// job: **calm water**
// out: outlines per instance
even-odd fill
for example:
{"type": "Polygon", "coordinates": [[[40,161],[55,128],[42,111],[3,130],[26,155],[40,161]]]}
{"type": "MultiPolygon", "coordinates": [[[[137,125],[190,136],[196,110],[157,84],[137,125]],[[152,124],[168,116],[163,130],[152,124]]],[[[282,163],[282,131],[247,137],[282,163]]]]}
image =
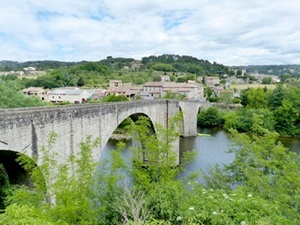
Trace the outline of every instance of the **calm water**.
{"type": "MultiPolygon", "coordinates": [[[[185,166],[187,173],[201,170],[207,172],[209,167],[218,164],[221,166],[231,163],[234,159],[234,153],[227,153],[228,149],[230,148],[232,143],[229,137],[228,133],[221,129],[203,129],[198,128],[198,133],[206,133],[211,134],[211,137],[186,137],[181,139],[180,144],[180,154],[182,155],[184,151],[189,151],[194,149],[197,153],[196,159],[191,163],[185,166]]],[[[284,145],[300,155],[300,138],[280,138],[280,140],[284,145]]],[[[101,156],[100,162],[101,161],[106,158],[109,158],[109,153],[110,149],[115,149],[116,141],[109,141],[104,150],[101,156]]],[[[128,147],[123,151],[124,157],[129,157],[130,153],[128,147]]],[[[132,146],[130,141],[127,144],[127,146],[132,146]]]]}
{"type": "Polygon", "coordinates": [[[300,154],[300,137],[280,137],[279,140],[284,146],[288,148],[292,151],[298,153],[299,156],[300,154]]]}
{"type": "Polygon", "coordinates": [[[231,145],[232,144],[229,137],[229,134],[222,130],[218,129],[200,129],[199,127],[198,132],[201,133],[207,133],[212,135],[209,137],[190,137],[182,138],[180,142],[180,148],[181,154],[186,151],[194,150],[197,152],[197,156],[195,160],[191,163],[185,166],[186,172],[190,172],[199,171],[207,172],[209,167],[219,164],[220,166],[231,163],[234,159],[234,154],[227,152],[231,145]]]}

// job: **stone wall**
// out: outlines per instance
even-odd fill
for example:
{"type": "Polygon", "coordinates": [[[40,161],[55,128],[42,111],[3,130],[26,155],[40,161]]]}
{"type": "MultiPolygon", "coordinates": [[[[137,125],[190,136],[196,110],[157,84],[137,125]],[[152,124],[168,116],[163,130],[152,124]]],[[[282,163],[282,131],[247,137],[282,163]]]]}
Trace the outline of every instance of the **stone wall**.
{"type": "MultiPolygon", "coordinates": [[[[119,124],[128,117],[136,114],[148,116],[154,125],[157,123],[167,126],[167,120],[173,116],[181,110],[183,111],[184,126],[183,135],[188,136],[197,135],[196,124],[197,113],[200,106],[205,104],[197,102],[188,101],[164,100],[149,100],[147,101],[139,101],[93,104],[72,106],[27,108],[11,109],[4,109],[0,110],[0,150],[8,150],[22,152],[31,157],[34,155],[40,155],[41,146],[46,146],[47,142],[47,138],[52,131],[58,134],[57,140],[53,148],[59,160],[64,160],[69,156],[78,152],[80,142],[84,141],[89,134],[95,138],[101,137],[99,148],[94,151],[95,160],[99,160],[101,153],[110,137],[119,124]]],[[[179,139],[173,145],[179,157],[179,139]]]]}

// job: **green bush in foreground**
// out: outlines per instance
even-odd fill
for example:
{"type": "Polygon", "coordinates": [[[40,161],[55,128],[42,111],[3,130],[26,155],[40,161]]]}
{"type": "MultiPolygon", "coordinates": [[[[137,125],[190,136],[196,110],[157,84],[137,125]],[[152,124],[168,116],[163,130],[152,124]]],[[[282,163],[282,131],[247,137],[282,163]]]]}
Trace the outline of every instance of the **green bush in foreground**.
{"type": "Polygon", "coordinates": [[[231,151],[235,152],[236,158],[231,164],[222,168],[218,166],[211,169],[209,174],[203,175],[207,182],[204,186],[197,183],[198,178],[194,173],[182,178],[177,178],[182,168],[174,166],[174,151],[172,154],[172,143],[178,134],[178,124],[180,117],[169,123],[169,130],[157,125],[153,126],[161,136],[149,133],[151,126],[148,119],[141,118],[132,128],[136,137],[143,144],[132,149],[133,153],[131,161],[122,157],[122,151],[124,144],[120,143],[116,150],[111,151],[111,159],[100,165],[100,172],[96,173],[98,164],[93,161],[91,153],[98,142],[89,137],[80,146],[81,151],[77,157],[73,156],[64,164],[58,164],[50,151],[55,135],[50,139],[49,146],[44,148],[42,164],[37,169],[25,156],[20,160],[26,168],[31,170],[35,189],[31,189],[23,187],[15,190],[4,213],[0,215],[0,224],[6,225],[57,224],[63,225],[84,224],[96,225],[109,224],[144,224],[148,225],[161,224],[186,224],[190,225],[199,224],[239,224],[243,225],[258,224],[286,224],[297,225],[300,220],[299,211],[300,205],[300,163],[299,156],[290,152],[280,144],[276,142],[277,134],[270,132],[261,126],[262,121],[258,119],[254,122],[252,129],[254,133],[252,137],[232,131],[233,139],[236,144],[231,151]]]}

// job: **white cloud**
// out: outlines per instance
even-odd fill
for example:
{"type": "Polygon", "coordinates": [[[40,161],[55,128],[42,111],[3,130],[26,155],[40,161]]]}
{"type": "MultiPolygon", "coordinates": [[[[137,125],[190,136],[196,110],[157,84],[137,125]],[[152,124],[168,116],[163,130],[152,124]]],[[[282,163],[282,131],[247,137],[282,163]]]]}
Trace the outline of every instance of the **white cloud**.
{"type": "Polygon", "coordinates": [[[192,56],[229,65],[300,63],[300,31],[300,16],[299,12],[300,2],[294,0],[278,1],[242,0],[238,1],[230,0],[175,0],[171,1],[151,0],[115,0],[111,1],[105,0],[63,0],[44,1],[36,0],[22,1],[10,0],[0,8],[0,59],[21,61],[32,60],[43,60],[47,59],[73,61],[90,60],[100,60],[109,55],[116,57],[129,57],[138,58],[149,55],[155,55],[169,53],[192,56]]]}

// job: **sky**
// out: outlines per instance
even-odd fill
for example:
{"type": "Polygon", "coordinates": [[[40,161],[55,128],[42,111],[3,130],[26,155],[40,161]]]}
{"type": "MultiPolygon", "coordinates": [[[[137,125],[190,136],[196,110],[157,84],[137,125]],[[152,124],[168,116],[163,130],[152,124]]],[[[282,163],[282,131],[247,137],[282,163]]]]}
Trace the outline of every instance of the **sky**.
{"type": "Polygon", "coordinates": [[[241,65],[300,64],[300,0],[294,0],[50,0],[12,0],[6,1],[0,0],[0,60],[10,60],[22,62],[34,60],[83,61],[98,61],[108,56],[140,59],[145,56],[167,54],[187,55],[230,66],[241,65]]]}

